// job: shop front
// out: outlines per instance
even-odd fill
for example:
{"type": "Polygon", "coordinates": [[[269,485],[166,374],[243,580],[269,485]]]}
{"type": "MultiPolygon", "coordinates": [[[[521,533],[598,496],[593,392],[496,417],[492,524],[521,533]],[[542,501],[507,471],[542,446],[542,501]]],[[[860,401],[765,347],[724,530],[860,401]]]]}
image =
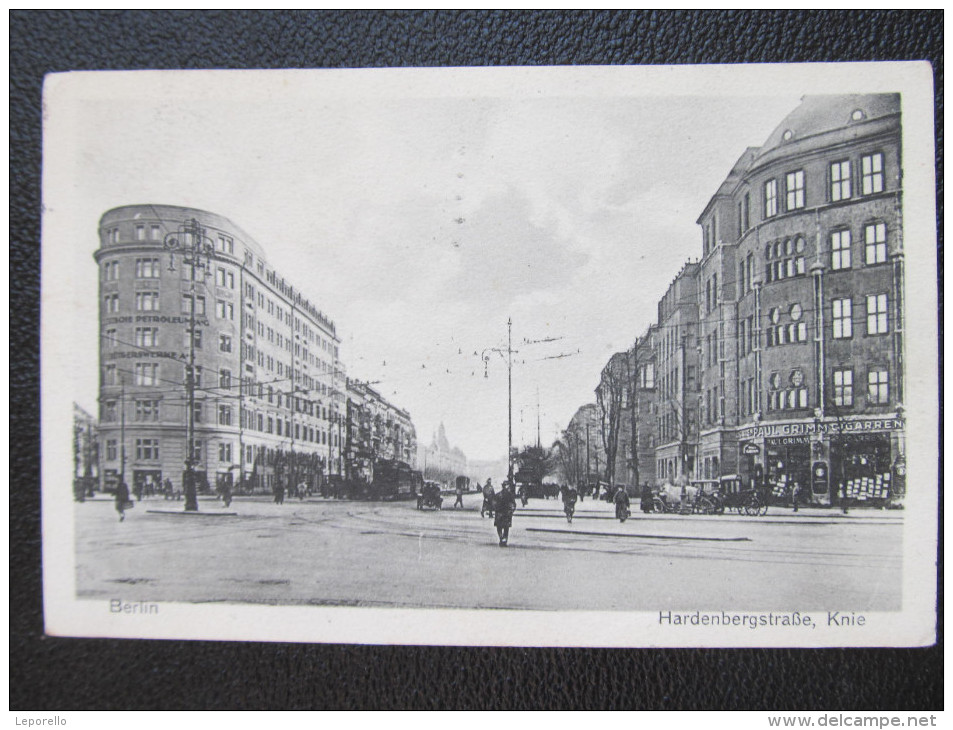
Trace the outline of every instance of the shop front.
{"type": "Polygon", "coordinates": [[[771,502],[778,504],[793,505],[796,494],[799,503],[810,503],[822,499],[824,495],[815,495],[811,489],[811,442],[808,436],[765,438],[766,463],[765,468],[765,485],[770,491],[771,502]]]}
{"type": "Polygon", "coordinates": [[[905,491],[905,467],[903,443],[903,421],[897,417],[856,417],[752,424],[739,430],[738,471],[746,485],[768,489],[774,503],[791,505],[796,492],[800,504],[822,506],[849,504],[884,504],[902,499],[905,491]]]}

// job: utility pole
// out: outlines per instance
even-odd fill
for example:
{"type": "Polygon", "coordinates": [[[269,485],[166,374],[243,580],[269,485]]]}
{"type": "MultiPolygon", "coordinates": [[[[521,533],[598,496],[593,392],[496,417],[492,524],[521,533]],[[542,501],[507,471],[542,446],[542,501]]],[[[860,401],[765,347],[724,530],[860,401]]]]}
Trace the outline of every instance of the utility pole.
{"type": "Polygon", "coordinates": [[[125,481],[126,450],[125,433],[125,417],[124,394],[124,377],[120,374],[120,383],[121,387],[120,396],[120,485],[125,481]]]}
{"type": "Polygon", "coordinates": [[[540,416],[540,409],[539,390],[538,385],[536,389],[537,401],[537,449],[541,449],[541,439],[540,416]]]}
{"type": "Polygon", "coordinates": [[[165,235],[164,246],[169,252],[170,258],[169,271],[175,271],[174,260],[175,252],[179,251],[184,263],[190,267],[190,305],[188,333],[189,339],[189,354],[186,375],[187,407],[186,469],[183,487],[186,511],[198,511],[198,506],[195,479],[195,346],[196,320],[196,268],[204,270],[203,278],[209,274],[210,263],[214,256],[214,245],[196,219],[192,218],[173,232],[165,235]]]}
{"type": "Polygon", "coordinates": [[[588,417],[587,415],[586,432],[586,468],[585,487],[588,487],[590,480],[590,425],[588,422],[588,417]]]}
{"type": "Polygon", "coordinates": [[[508,422],[509,426],[508,433],[508,480],[512,486],[513,478],[512,439],[512,355],[511,318],[508,318],[508,346],[507,350],[508,354],[508,422]]]}

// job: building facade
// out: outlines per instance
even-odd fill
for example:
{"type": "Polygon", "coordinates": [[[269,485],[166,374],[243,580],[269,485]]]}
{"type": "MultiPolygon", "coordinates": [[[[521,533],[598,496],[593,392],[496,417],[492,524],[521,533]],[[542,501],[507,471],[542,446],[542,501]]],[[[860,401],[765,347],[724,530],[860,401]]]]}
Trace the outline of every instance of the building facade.
{"type": "Polygon", "coordinates": [[[624,430],[623,442],[620,446],[626,467],[624,484],[634,487],[654,481],[656,474],[656,462],[655,451],[657,443],[655,427],[658,404],[656,394],[656,342],[658,328],[652,324],[645,334],[638,338],[629,353],[631,378],[626,407],[623,414],[623,424],[629,424],[624,430]]]}
{"type": "Polygon", "coordinates": [[[698,262],[689,262],[682,267],[658,305],[657,336],[655,340],[655,360],[657,365],[656,462],[656,481],[674,481],[690,477],[693,470],[698,431],[699,388],[698,369],[700,358],[698,340],[698,262]]]}
{"type": "Polygon", "coordinates": [[[440,423],[437,431],[433,436],[430,444],[421,448],[419,462],[425,478],[443,482],[453,479],[457,476],[468,474],[468,463],[465,453],[458,448],[451,445],[447,437],[444,424],[440,423]]]}
{"type": "Polygon", "coordinates": [[[271,490],[277,478],[317,484],[340,453],[341,437],[334,420],[345,411],[345,378],[335,324],[268,262],[260,245],[228,219],[210,212],[174,206],[145,204],[120,207],[104,213],[99,224],[100,248],[93,254],[100,271],[100,471],[107,486],[122,477],[132,486],[154,487],[168,479],[177,487],[183,483],[186,460],[190,362],[194,397],[194,470],[200,491],[228,482],[239,490],[271,490]],[[203,256],[189,258],[190,246],[203,249],[203,256]]]}
{"type": "Polygon", "coordinates": [[[698,219],[702,232],[703,256],[697,270],[700,369],[701,421],[694,472],[702,478],[737,472],[747,484],[768,486],[777,498],[789,497],[796,485],[801,500],[830,505],[843,496],[857,501],[904,493],[902,173],[900,147],[900,100],[898,94],[806,97],[760,148],[748,148],[698,219]]]}
{"type": "Polygon", "coordinates": [[[335,418],[335,424],[344,435],[344,471],[339,465],[336,472],[344,475],[347,480],[368,484],[373,481],[375,461],[386,460],[405,462],[411,469],[417,470],[417,440],[416,431],[408,412],[390,403],[375,389],[364,382],[347,379],[347,406],[345,418],[335,418]]]}

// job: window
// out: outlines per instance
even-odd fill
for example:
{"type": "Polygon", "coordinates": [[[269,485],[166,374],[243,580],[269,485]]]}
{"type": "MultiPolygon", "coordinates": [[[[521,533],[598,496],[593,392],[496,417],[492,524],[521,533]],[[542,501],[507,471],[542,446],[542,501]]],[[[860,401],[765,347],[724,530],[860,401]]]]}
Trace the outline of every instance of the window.
{"type": "Polygon", "coordinates": [[[850,161],[840,161],[832,164],[830,168],[831,180],[831,201],[835,202],[849,199],[851,196],[850,161]]]}
{"type": "Polygon", "coordinates": [[[834,386],[833,393],[834,405],[840,407],[849,407],[853,405],[853,377],[852,369],[848,368],[840,368],[833,371],[833,380],[834,386]]]}
{"type": "Polygon", "coordinates": [[[202,402],[195,402],[193,406],[193,417],[195,423],[202,423],[204,418],[204,407],[202,402]]]}
{"type": "Polygon", "coordinates": [[[158,384],[158,364],[152,363],[135,363],[135,385],[140,386],[154,386],[158,384]]]}
{"type": "Polygon", "coordinates": [[[155,347],[158,345],[158,328],[150,327],[137,327],[135,330],[135,345],[142,348],[155,347]]]}
{"type": "Polygon", "coordinates": [[[831,235],[831,266],[833,270],[851,269],[851,235],[849,230],[834,231],[831,235]]]}
{"type": "Polygon", "coordinates": [[[136,233],[136,240],[141,241],[145,240],[145,229],[144,225],[136,225],[135,229],[136,233]]]}
{"type": "Polygon", "coordinates": [[[159,258],[136,258],[135,278],[139,279],[150,278],[160,278],[160,273],[159,258]]]}
{"type": "Polygon", "coordinates": [[[232,339],[230,335],[220,334],[220,339],[219,348],[221,352],[232,352],[232,339]]]}
{"type": "Polygon", "coordinates": [[[232,425],[232,410],[230,406],[226,405],[219,405],[218,412],[218,421],[219,425],[228,426],[232,425]]]}
{"type": "Polygon", "coordinates": [[[160,402],[157,400],[135,400],[135,421],[160,421],[159,408],[160,402]]]}
{"type": "Polygon", "coordinates": [[[119,294],[111,294],[104,297],[104,311],[107,313],[119,313],[119,294]]]}
{"type": "Polygon", "coordinates": [[[195,366],[195,387],[202,387],[202,382],[203,368],[200,366],[195,366]]]}
{"type": "Polygon", "coordinates": [[[886,260],[886,229],[884,223],[875,223],[865,226],[865,264],[870,265],[884,263],[886,260]]]}
{"type": "Polygon", "coordinates": [[[115,422],[117,419],[117,402],[111,400],[103,402],[102,413],[102,420],[108,422],[115,422]]]}
{"type": "MultiPolygon", "coordinates": [[[[204,296],[195,296],[196,306],[196,315],[203,316],[206,314],[206,302],[204,296]]],[[[188,314],[191,313],[191,295],[187,294],[182,294],[182,313],[188,314]]]]}
{"type": "Polygon", "coordinates": [[[202,455],[203,449],[203,441],[196,439],[193,443],[193,462],[201,462],[203,459],[202,455]]]}
{"type": "Polygon", "coordinates": [[[106,364],[104,370],[104,385],[119,385],[117,364],[106,364]]]}
{"type": "Polygon", "coordinates": [[[234,273],[229,271],[222,267],[218,267],[216,273],[216,284],[221,287],[232,289],[236,288],[235,287],[234,273]]]}
{"type": "Polygon", "coordinates": [[[742,231],[745,232],[750,228],[750,193],[746,192],[743,199],[742,210],[742,231]]]}
{"type": "Polygon", "coordinates": [[[888,403],[889,396],[888,373],[886,369],[873,369],[868,372],[868,402],[871,404],[883,405],[888,403]]]}
{"type": "Polygon", "coordinates": [[[115,228],[108,231],[108,235],[109,239],[112,243],[120,243],[120,232],[118,228],[115,228]]]}
{"type": "Polygon", "coordinates": [[[135,296],[136,310],[139,311],[159,311],[159,296],[158,292],[137,292],[135,296]]]}
{"type": "Polygon", "coordinates": [[[804,207],[805,203],[804,174],[803,170],[800,170],[786,174],[786,210],[790,211],[804,207]]]}
{"type": "Polygon", "coordinates": [[[843,339],[852,337],[851,299],[833,299],[832,304],[833,328],[833,337],[836,339],[843,339]]]}
{"type": "Polygon", "coordinates": [[[114,261],[104,263],[103,268],[103,279],[107,281],[114,281],[119,279],[119,262],[114,261]]]}
{"type": "Polygon", "coordinates": [[[106,459],[109,461],[113,461],[117,460],[118,456],[118,442],[115,440],[106,440],[106,459]]]}
{"type": "Polygon", "coordinates": [[[106,347],[113,347],[117,346],[118,342],[118,334],[116,328],[107,328],[105,331],[104,343],[106,347]]]}
{"type": "Polygon", "coordinates": [[[888,315],[887,311],[888,299],[886,294],[866,296],[867,320],[867,335],[885,334],[888,330],[888,315]]]}
{"type": "Polygon", "coordinates": [[[764,184],[764,218],[769,218],[777,215],[777,181],[772,179],[768,181],[764,184]]]}
{"type": "Polygon", "coordinates": [[[136,438],[136,460],[159,460],[159,439],[144,439],[136,438]]]}
{"type": "Polygon", "coordinates": [[[884,188],[883,171],[883,155],[880,153],[875,153],[861,158],[862,190],[862,195],[869,195],[882,192],[884,188]]]}
{"type": "Polygon", "coordinates": [[[216,311],[218,318],[223,319],[233,320],[234,316],[234,308],[232,303],[221,300],[217,300],[216,305],[216,311]]]}
{"type": "Polygon", "coordinates": [[[226,369],[222,369],[220,372],[219,387],[228,389],[231,388],[231,374],[230,370],[226,369]]]}
{"type": "Polygon", "coordinates": [[[150,240],[156,241],[160,239],[160,229],[159,225],[154,224],[150,226],[150,240]]]}
{"type": "Polygon", "coordinates": [[[766,246],[766,274],[767,282],[779,281],[788,278],[804,275],[806,271],[806,267],[804,253],[806,248],[806,244],[803,237],[799,235],[792,239],[780,240],[766,246]]]}
{"type": "Polygon", "coordinates": [[[234,254],[233,238],[219,234],[218,239],[218,251],[232,255],[234,254]]]}
{"type": "Polygon", "coordinates": [[[232,443],[219,443],[219,462],[227,463],[232,461],[232,443]]]}
{"type": "MultiPolygon", "coordinates": [[[[194,331],[193,342],[195,349],[202,349],[203,335],[202,336],[203,330],[196,327],[194,331]]],[[[189,332],[188,329],[183,333],[183,345],[186,349],[190,347],[189,338],[189,332]]]]}

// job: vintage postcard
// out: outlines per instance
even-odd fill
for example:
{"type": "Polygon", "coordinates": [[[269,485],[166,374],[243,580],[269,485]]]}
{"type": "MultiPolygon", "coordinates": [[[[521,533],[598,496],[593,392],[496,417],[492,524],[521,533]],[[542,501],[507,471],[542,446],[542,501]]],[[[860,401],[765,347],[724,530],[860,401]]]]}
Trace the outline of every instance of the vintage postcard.
{"type": "Polygon", "coordinates": [[[83,72],[48,75],[44,90],[42,273],[42,525],[46,631],[59,636],[454,645],[642,647],[923,646],[935,643],[938,535],[937,250],[932,69],[925,62],[793,65],[254,71],[83,72]]]}

